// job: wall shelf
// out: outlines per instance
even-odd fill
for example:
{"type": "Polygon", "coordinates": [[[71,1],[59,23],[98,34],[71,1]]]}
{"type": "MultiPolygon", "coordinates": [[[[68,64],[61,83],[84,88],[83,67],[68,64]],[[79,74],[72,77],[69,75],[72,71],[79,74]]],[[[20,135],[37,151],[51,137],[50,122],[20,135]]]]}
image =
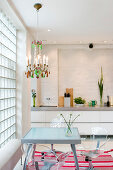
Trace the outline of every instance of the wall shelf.
{"type": "Polygon", "coordinates": [[[31,107],[31,111],[113,111],[113,107],[102,107],[98,106],[94,107],[90,107],[86,106],[82,107],[53,107],[55,106],[51,107],[47,107],[43,106],[45,107],[31,107]]]}

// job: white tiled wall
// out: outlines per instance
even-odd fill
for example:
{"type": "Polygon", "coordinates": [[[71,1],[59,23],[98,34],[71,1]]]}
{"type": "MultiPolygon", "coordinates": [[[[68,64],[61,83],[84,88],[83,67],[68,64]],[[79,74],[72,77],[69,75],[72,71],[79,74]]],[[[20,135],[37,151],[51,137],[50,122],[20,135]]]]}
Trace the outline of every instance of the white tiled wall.
{"type": "Polygon", "coordinates": [[[50,74],[48,78],[42,79],[41,80],[41,104],[44,105],[57,106],[58,102],[58,53],[57,49],[52,48],[54,49],[52,50],[51,48],[47,48],[46,51],[47,55],[48,53],[49,62],[50,74]],[[50,98],[50,100],[47,99],[50,98]]]}
{"type": "Polygon", "coordinates": [[[76,46],[78,45],[46,45],[46,47],[44,47],[42,51],[46,54],[48,55],[49,61],[49,65],[51,73],[49,77],[50,78],[41,79],[40,84],[41,92],[40,97],[41,95],[41,104],[44,105],[58,105],[58,95],[63,95],[65,91],[65,88],[73,88],[74,90],[74,97],[80,96],[84,98],[88,101],[94,99],[98,101],[99,104],[98,78],[100,77],[100,70],[101,66],[103,67],[104,81],[104,101],[108,100],[107,99],[106,96],[108,95],[112,95],[113,97],[113,47],[108,45],[108,46],[102,45],[104,46],[98,46],[100,45],[94,46],[93,50],[88,49],[87,45],[76,46]],[[48,102],[47,98],[51,98],[48,102]]]}
{"type": "Polygon", "coordinates": [[[63,95],[66,88],[73,88],[74,90],[74,97],[80,96],[84,98],[88,101],[92,100],[97,100],[97,101],[99,105],[99,95],[98,80],[100,77],[101,69],[101,65],[103,69],[104,83],[104,93],[103,98],[105,102],[107,99],[107,95],[113,95],[113,49],[109,50],[95,49],[91,50],[79,49],[62,49],[60,50],[59,51],[59,95],[63,95]]]}

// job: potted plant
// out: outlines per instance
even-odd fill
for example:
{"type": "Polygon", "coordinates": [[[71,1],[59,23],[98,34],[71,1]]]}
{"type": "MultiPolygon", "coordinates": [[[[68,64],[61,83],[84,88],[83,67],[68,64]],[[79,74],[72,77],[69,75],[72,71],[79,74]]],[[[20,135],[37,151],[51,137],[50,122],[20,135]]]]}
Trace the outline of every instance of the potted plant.
{"type": "Polygon", "coordinates": [[[35,104],[36,92],[33,88],[32,90],[32,94],[33,102],[33,107],[35,107],[35,104]]]}
{"type": "Polygon", "coordinates": [[[98,79],[98,84],[100,95],[100,105],[101,107],[103,103],[102,99],[103,95],[103,75],[102,66],[101,69],[101,76],[99,81],[98,79]]]}
{"type": "Polygon", "coordinates": [[[82,97],[78,97],[74,99],[74,101],[77,107],[78,106],[82,106],[86,103],[85,99],[80,98],[82,97]]]}

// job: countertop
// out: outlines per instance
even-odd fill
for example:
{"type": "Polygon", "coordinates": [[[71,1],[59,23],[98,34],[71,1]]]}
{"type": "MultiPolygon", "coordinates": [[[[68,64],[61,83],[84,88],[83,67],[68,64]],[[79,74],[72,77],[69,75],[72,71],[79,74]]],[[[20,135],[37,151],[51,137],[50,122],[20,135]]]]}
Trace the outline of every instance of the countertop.
{"type": "Polygon", "coordinates": [[[113,111],[113,107],[102,107],[98,106],[92,107],[87,106],[75,107],[56,107],[52,106],[54,107],[50,106],[52,107],[48,106],[46,106],[42,107],[44,106],[38,107],[39,106],[35,107],[31,107],[31,111],[113,111]]]}

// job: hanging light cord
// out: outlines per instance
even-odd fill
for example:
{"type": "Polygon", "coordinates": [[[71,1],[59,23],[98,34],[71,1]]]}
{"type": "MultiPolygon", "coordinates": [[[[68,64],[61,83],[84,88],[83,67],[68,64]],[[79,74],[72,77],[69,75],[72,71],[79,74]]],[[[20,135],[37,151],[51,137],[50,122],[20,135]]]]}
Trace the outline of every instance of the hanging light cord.
{"type": "Polygon", "coordinates": [[[37,10],[37,41],[39,37],[38,36],[38,27],[39,21],[38,14],[39,10],[37,10]]]}

